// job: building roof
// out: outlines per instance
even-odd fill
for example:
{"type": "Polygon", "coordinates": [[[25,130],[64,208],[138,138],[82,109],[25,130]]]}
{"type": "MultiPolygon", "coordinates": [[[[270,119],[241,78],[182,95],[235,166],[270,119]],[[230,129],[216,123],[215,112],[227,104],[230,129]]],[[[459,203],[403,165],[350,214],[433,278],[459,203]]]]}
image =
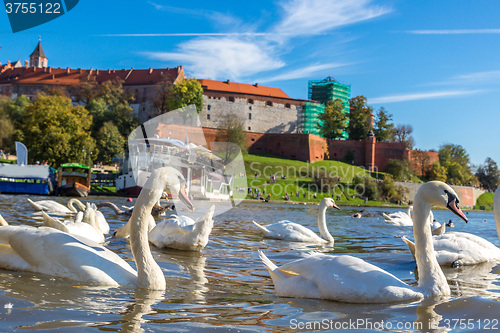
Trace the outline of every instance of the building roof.
{"type": "Polygon", "coordinates": [[[37,45],[37,46],[33,52],[30,56],[30,57],[34,56],[36,57],[40,57],[47,58],[47,56],[45,54],[41,45],[41,41],[39,41],[37,45]]]}
{"type": "Polygon", "coordinates": [[[75,86],[81,84],[82,81],[92,79],[99,83],[116,79],[121,79],[124,86],[137,85],[146,85],[157,84],[165,78],[173,83],[180,79],[184,78],[184,74],[182,66],[174,68],[151,69],[133,69],[107,70],[59,68],[53,68],[49,67],[45,68],[27,67],[28,66],[14,68],[9,66],[0,73],[0,84],[17,84],[56,85],[75,86]]]}
{"type": "Polygon", "coordinates": [[[241,94],[273,97],[290,99],[290,97],[279,88],[263,86],[256,84],[253,85],[249,84],[237,83],[228,81],[221,81],[202,79],[198,79],[201,85],[205,92],[212,91],[241,94]]]}

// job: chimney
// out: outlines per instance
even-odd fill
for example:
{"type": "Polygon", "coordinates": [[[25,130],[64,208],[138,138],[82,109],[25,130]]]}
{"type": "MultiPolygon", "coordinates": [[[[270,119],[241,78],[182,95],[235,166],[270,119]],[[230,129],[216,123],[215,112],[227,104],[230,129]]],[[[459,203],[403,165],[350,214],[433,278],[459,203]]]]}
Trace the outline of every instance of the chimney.
{"type": "Polygon", "coordinates": [[[108,74],[111,74],[111,70],[109,68],[108,70],[108,74]]]}
{"type": "Polygon", "coordinates": [[[99,75],[99,71],[100,70],[96,69],[96,75],[99,75]]]}
{"type": "Polygon", "coordinates": [[[77,73],[80,74],[82,73],[82,69],[80,68],[79,67],[77,73]]]}
{"type": "Polygon", "coordinates": [[[153,71],[153,69],[151,68],[149,68],[149,74],[151,75],[153,71]]]}
{"type": "Polygon", "coordinates": [[[69,75],[70,73],[70,69],[68,66],[66,70],[66,75],[69,75]]]}
{"type": "Polygon", "coordinates": [[[48,73],[51,73],[52,72],[52,68],[50,67],[48,67],[48,73]]]}
{"type": "Polygon", "coordinates": [[[24,64],[25,62],[24,67],[27,68],[29,67],[29,63],[28,60],[26,60],[25,59],[24,64]]]}
{"type": "Polygon", "coordinates": [[[34,73],[35,71],[36,73],[37,67],[32,67],[34,73]]]}

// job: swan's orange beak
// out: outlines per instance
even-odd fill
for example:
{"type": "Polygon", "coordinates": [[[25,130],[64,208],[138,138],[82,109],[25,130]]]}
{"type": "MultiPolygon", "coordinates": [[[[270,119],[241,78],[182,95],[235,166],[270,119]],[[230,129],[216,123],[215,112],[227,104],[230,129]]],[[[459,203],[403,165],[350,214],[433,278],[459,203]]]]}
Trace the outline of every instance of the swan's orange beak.
{"type": "Polygon", "coordinates": [[[194,211],[194,206],[188,197],[185,190],[186,190],[186,185],[183,185],[180,190],[178,194],[179,199],[186,205],[189,209],[194,211]]]}
{"type": "Polygon", "coordinates": [[[340,210],[340,208],[335,204],[334,203],[332,207],[338,210],[340,210]]]}
{"type": "Polygon", "coordinates": [[[458,206],[458,200],[457,198],[453,198],[455,199],[449,201],[447,205],[448,210],[449,209],[458,216],[463,219],[466,223],[468,222],[468,218],[466,217],[464,213],[458,206]]]}

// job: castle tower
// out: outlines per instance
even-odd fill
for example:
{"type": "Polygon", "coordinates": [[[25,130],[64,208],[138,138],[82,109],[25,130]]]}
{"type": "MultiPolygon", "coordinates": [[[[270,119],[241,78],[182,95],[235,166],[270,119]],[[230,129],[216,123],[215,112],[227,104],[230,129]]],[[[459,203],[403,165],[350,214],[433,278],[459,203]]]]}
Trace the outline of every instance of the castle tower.
{"type": "Polygon", "coordinates": [[[41,45],[41,40],[39,39],[38,45],[30,56],[30,67],[34,67],[43,68],[48,67],[48,60],[45,54],[41,45]]]}

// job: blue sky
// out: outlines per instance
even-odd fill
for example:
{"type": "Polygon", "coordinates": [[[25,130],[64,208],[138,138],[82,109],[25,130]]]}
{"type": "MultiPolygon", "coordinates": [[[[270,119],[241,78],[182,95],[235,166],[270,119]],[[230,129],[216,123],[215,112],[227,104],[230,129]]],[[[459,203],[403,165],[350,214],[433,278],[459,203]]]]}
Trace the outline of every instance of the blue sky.
{"type": "Polygon", "coordinates": [[[184,66],[187,75],[201,78],[261,84],[281,88],[292,98],[307,99],[307,80],[316,80],[331,76],[341,82],[351,84],[352,96],[364,95],[375,110],[382,106],[391,113],[395,124],[409,124],[413,126],[416,149],[438,149],[440,145],[449,143],[460,144],[467,150],[473,163],[480,164],[489,156],[500,164],[500,154],[495,137],[500,119],[499,105],[500,95],[500,1],[430,1],[308,0],[246,1],[178,1],[156,0],[148,1],[112,0],[106,1],[82,0],[71,12],[45,24],[13,35],[5,12],[1,17],[0,62],[28,59],[41,35],[43,48],[49,59],[49,66],[58,67],[112,69],[184,66]]]}

